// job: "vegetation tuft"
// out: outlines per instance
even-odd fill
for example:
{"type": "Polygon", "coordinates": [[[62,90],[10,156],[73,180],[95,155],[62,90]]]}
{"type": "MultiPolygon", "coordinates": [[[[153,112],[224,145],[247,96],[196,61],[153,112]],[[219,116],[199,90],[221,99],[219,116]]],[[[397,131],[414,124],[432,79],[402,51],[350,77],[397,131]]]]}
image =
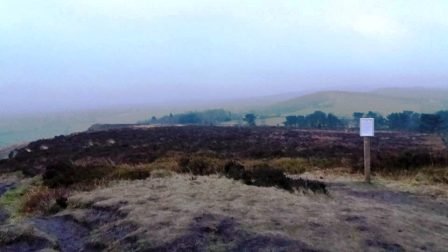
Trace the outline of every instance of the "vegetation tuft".
{"type": "Polygon", "coordinates": [[[278,158],[280,159],[275,159],[270,162],[272,166],[276,167],[286,173],[291,174],[301,174],[312,168],[312,163],[307,160],[303,158],[278,158]]]}
{"type": "Polygon", "coordinates": [[[221,159],[213,157],[210,157],[206,155],[193,155],[189,157],[184,157],[180,159],[178,163],[180,168],[180,171],[184,173],[190,173],[194,175],[207,175],[214,174],[218,173],[222,171],[225,162],[221,159]]]}
{"type": "Polygon", "coordinates": [[[10,190],[3,194],[0,198],[0,206],[7,211],[11,218],[16,218],[21,216],[22,199],[23,197],[26,193],[30,186],[26,185],[22,185],[22,186],[10,190]]]}
{"type": "Polygon", "coordinates": [[[271,187],[275,186],[289,191],[293,191],[293,188],[290,182],[290,179],[286,177],[282,171],[273,168],[266,164],[262,164],[256,166],[252,169],[245,172],[243,179],[244,183],[248,185],[252,185],[266,187],[271,187]]]}
{"type": "Polygon", "coordinates": [[[151,176],[151,169],[148,167],[126,165],[122,165],[115,168],[107,177],[111,179],[132,180],[140,180],[145,179],[151,176]]]}
{"type": "Polygon", "coordinates": [[[415,177],[415,180],[420,181],[425,181],[431,184],[434,183],[448,184],[448,167],[440,168],[429,167],[423,169],[419,171],[415,177]]]}
{"type": "Polygon", "coordinates": [[[78,166],[70,162],[57,162],[59,163],[52,164],[47,167],[45,172],[43,175],[43,184],[51,188],[61,187],[65,187],[80,183],[88,183],[105,177],[112,172],[112,167],[104,166],[78,166]]]}
{"type": "Polygon", "coordinates": [[[69,195],[69,191],[63,188],[59,188],[55,189],[44,186],[41,186],[30,189],[23,197],[21,211],[25,213],[25,214],[38,213],[46,215],[47,214],[53,214],[62,210],[67,207],[67,200],[69,195]]]}
{"type": "Polygon", "coordinates": [[[255,167],[249,170],[245,170],[243,165],[235,161],[231,161],[225,164],[224,174],[228,177],[237,180],[242,180],[245,184],[250,185],[264,187],[276,187],[292,192],[295,190],[310,190],[314,192],[327,193],[326,185],[322,182],[303,179],[293,179],[286,176],[281,170],[273,168],[266,164],[255,165],[255,167]]]}
{"type": "Polygon", "coordinates": [[[224,167],[224,174],[228,177],[237,180],[241,180],[245,179],[246,173],[245,174],[245,169],[243,165],[235,161],[229,161],[231,162],[227,162],[224,167]]]}
{"type": "Polygon", "coordinates": [[[111,166],[113,165],[90,165],[84,166],[80,165],[76,165],[70,162],[58,162],[47,167],[45,172],[43,175],[43,184],[51,188],[66,187],[82,184],[86,185],[97,182],[102,180],[106,181],[113,180],[135,180],[148,178],[151,174],[151,167],[127,165],[111,166]]]}

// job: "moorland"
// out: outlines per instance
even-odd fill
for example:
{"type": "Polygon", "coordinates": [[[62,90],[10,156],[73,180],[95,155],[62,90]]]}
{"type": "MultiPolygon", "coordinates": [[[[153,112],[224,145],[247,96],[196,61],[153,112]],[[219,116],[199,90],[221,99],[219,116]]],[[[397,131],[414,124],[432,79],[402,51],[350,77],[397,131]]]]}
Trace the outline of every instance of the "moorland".
{"type": "Polygon", "coordinates": [[[31,251],[35,250],[88,251],[118,250],[139,251],[343,251],[443,251],[447,243],[448,221],[447,208],[448,161],[447,147],[442,137],[436,134],[385,131],[377,133],[372,140],[373,183],[363,183],[362,170],[362,139],[355,130],[310,130],[280,127],[238,127],[194,126],[146,127],[131,125],[119,128],[78,133],[32,142],[11,152],[8,159],[0,160],[1,179],[0,184],[0,247],[2,251],[31,251]]]}

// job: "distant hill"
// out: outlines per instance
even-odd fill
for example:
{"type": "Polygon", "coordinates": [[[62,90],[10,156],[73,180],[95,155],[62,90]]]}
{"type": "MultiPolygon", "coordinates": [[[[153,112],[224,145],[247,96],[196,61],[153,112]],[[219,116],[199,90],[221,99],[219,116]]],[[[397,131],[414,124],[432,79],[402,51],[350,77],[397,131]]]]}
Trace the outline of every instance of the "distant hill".
{"type": "Polygon", "coordinates": [[[353,112],[358,111],[363,112],[372,111],[379,112],[385,115],[394,112],[409,110],[422,113],[429,113],[444,109],[448,109],[448,89],[403,88],[392,88],[388,89],[380,89],[370,92],[324,91],[298,97],[274,104],[258,112],[273,115],[298,114],[307,114],[317,110],[321,110],[325,112],[329,112],[344,116],[351,116],[353,112]]]}
{"type": "Polygon", "coordinates": [[[448,89],[434,88],[412,87],[410,88],[383,88],[374,90],[372,93],[389,97],[408,98],[424,99],[425,100],[429,99],[442,100],[448,100],[447,94],[448,96],[448,89]]]}
{"type": "Polygon", "coordinates": [[[243,113],[254,112],[261,117],[257,124],[274,125],[282,125],[284,121],[284,116],[290,114],[308,114],[318,110],[343,116],[351,116],[354,111],[366,112],[370,110],[384,114],[405,110],[412,110],[418,112],[433,112],[443,109],[448,109],[448,89],[410,88],[390,88],[380,89],[366,93],[358,92],[330,91],[311,93],[307,91],[299,92],[299,91],[267,96],[242,98],[207,102],[195,102],[185,103],[167,102],[167,104],[134,106],[81,111],[49,114],[37,114],[9,117],[0,115],[0,149],[11,145],[54,136],[87,130],[93,124],[130,124],[149,119],[153,116],[159,117],[172,113],[182,113],[190,111],[201,111],[209,109],[220,108],[236,113],[243,113]]]}
{"type": "Polygon", "coordinates": [[[192,101],[188,102],[168,101],[164,104],[146,105],[145,104],[132,106],[132,105],[120,107],[101,108],[89,110],[71,111],[55,113],[40,113],[25,115],[8,116],[0,114],[0,148],[6,147],[14,144],[27,142],[42,138],[49,138],[58,135],[84,131],[94,124],[130,124],[149,119],[153,116],[160,117],[172,113],[184,113],[190,111],[201,111],[218,108],[224,108],[234,113],[243,113],[275,104],[307,93],[297,91],[288,93],[265,96],[260,96],[232,99],[228,99],[209,101],[192,101]]]}
{"type": "Polygon", "coordinates": [[[201,104],[200,106],[196,106],[196,108],[202,108],[202,110],[206,109],[221,108],[225,109],[235,113],[245,113],[249,111],[262,109],[278,103],[284,101],[308,94],[312,93],[312,91],[292,91],[292,92],[277,94],[274,95],[258,96],[240,98],[236,98],[224,100],[220,100],[201,104]]]}

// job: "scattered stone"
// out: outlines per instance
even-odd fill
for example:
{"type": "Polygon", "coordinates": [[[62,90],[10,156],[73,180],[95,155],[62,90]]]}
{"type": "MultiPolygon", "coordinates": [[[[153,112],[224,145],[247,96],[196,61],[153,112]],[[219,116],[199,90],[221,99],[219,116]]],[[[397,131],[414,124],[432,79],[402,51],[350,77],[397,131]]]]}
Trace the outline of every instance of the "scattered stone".
{"type": "Polygon", "coordinates": [[[17,156],[18,152],[17,150],[14,150],[10,152],[8,156],[9,159],[13,159],[17,156]]]}

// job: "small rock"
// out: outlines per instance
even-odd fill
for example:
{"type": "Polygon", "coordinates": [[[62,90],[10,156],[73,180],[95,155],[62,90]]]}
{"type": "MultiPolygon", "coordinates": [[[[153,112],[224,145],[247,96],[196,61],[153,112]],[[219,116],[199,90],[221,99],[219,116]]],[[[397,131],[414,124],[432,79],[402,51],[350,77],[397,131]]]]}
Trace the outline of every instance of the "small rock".
{"type": "Polygon", "coordinates": [[[18,151],[16,150],[14,150],[10,152],[8,156],[9,159],[12,159],[16,157],[18,153],[18,151]]]}

